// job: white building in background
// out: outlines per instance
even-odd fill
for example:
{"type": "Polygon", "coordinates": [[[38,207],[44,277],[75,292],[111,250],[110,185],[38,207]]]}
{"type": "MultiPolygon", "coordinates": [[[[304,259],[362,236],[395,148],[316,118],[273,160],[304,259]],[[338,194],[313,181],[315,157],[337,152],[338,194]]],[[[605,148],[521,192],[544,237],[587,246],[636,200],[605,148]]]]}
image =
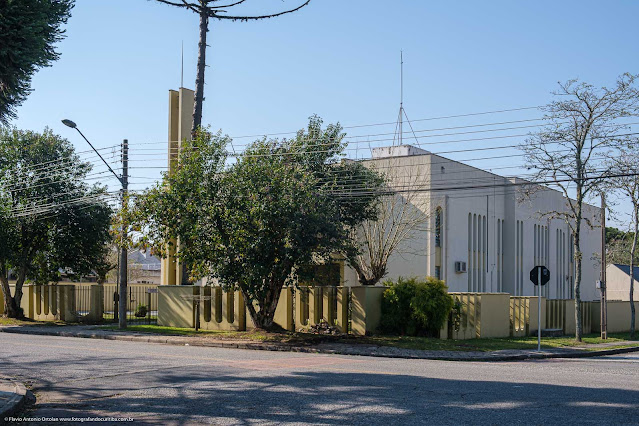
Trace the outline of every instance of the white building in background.
{"type": "MultiPolygon", "coordinates": [[[[630,288],[630,266],[621,264],[608,264],[606,270],[606,274],[607,296],[608,300],[630,301],[630,296],[629,292],[630,288]]],[[[639,298],[639,266],[634,266],[633,269],[634,282],[633,299],[636,302],[639,298]]]]}
{"type": "MultiPolygon", "coordinates": [[[[571,230],[563,220],[544,217],[543,213],[567,210],[567,201],[560,191],[540,187],[531,198],[523,196],[524,180],[504,177],[442,157],[409,145],[373,149],[373,159],[362,162],[367,166],[386,172],[396,188],[420,188],[420,208],[428,218],[428,230],[424,230],[408,243],[410,249],[396,252],[389,261],[387,279],[415,276],[435,276],[445,280],[451,292],[505,292],[518,296],[537,295],[536,288],[529,280],[529,271],[536,265],[545,265],[551,272],[551,281],[542,289],[542,296],[554,299],[573,298],[574,267],[571,230]]],[[[583,253],[582,283],[581,300],[595,300],[600,296],[594,285],[599,276],[600,229],[591,229],[584,219],[582,226],[581,248],[583,253]]],[[[596,227],[600,221],[600,208],[585,204],[584,215],[596,227]]],[[[357,274],[346,265],[343,276],[345,285],[357,285],[357,274]]]]}

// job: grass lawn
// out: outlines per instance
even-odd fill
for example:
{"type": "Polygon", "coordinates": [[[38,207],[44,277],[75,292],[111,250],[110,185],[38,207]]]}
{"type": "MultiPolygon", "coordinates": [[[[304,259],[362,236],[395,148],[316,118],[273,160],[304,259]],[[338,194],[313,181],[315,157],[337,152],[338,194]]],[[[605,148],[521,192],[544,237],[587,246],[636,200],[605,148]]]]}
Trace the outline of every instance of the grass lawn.
{"type": "MultiPolygon", "coordinates": [[[[161,334],[166,335],[189,336],[194,336],[206,338],[236,340],[268,341],[284,343],[291,343],[301,340],[295,336],[304,336],[300,333],[276,333],[257,330],[252,330],[244,332],[200,330],[196,331],[192,328],[181,328],[167,327],[155,325],[130,325],[126,327],[128,331],[161,334]]],[[[115,331],[119,330],[118,326],[101,326],[100,329],[112,330],[115,331]]],[[[308,335],[311,337],[317,337],[319,336],[308,335]]]]}
{"type": "Polygon", "coordinates": [[[61,325],[66,325],[68,324],[63,322],[57,321],[37,321],[29,319],[18,320],[18,319],[7,318],[0,316],[0,326],[14,326],[18,325],[21,326],[36,325],[40,326],[61,325]]]}
{"type": "MultiPolygon", "coordinates": [[[[534,349],[538,346],[536,337],[457,340],[444,340],[421,337],[395,336],[365,336],[360,337],[352,336],[328,336],[305,333],[269,332],[258,330],[243,332],[219,331],[196,331],[190,328],[176,328],[153,325],[131,325],[127,329],[131,331],[168,335],[189,336],[216,339],[249,340],[259,342],[268,342],[294,344],[314,344],[322,342],[329,342],[388,346],[411,349],[426,350],[467,351],[492,351],[508,349],[534,349]]],[[[621,342],[629,340],[629,333],[610,334],[608,340],[602,340],[597,333],[584,336],[582,343],[576,342],[573,337],[564,337],[542,338],[542,348],[576,347],[591,344],[610,343],[621,342]]],[[[100,327],[110,330],[119,330],[116,326],[100,327]]]]}
{"type": "MultiPolygon", "coordinates": [[[[510,349],[535,349],[537,345],[537,337],[533,336],[517,338],[502,338],[459,340],[442,340],[430,338],[401,336],[369,336],[361,339],[370,343],[387,346],[391,346],[411,349],[428,350],[484,351],[492,351],[510,349]]],[[[560,337],[542,338],[541,344],[543,348],[577,347],[589,344],[594,344],[623,342],[629,340],[629,333],[609,334],[608,340],[602,340],[598,334],[591,334],[583,336],[583,342],[576,342],[573,337],[568,336],[560,337]]]]}

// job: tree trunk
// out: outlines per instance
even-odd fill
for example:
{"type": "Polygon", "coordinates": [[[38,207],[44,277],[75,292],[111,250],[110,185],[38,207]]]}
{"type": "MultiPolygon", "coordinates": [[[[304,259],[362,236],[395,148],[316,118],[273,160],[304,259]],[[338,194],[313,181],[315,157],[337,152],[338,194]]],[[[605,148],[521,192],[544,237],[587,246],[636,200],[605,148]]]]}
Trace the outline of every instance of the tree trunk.
{"type": "Polygon", "coordinates": [[[360,264],[356,260],[352,260],[348,262],[355,271],[357,275],[359,284],[365,286],[372,286],[378,283],[386,274],[386,265],[376,268],[378,273],[373,273],[371,277],[365,272],[360,264]]]}
{"type": "Polygon", "coordinates": [[[583,331],[581,317],[581,306],[580,287],[582,276],[582,254],[580,250],[580,223],[578,222],[576,226],[574,238],[575,264],[574,300],[575,306],[575,320],[576,328],[575,337],[576,341],[581,342],[582,340],[583,331]]]}
{"type": "Polygon", "coordinates": [[[635,206],[634,213],[634,231],[633,242],[631,247],[630,260],[630,278],[629,297],[631,313],[630,338],[633,339],[635,332],[635,320],[636,316],[633,296],[634,290],[634,260],[635,256],[638,237],[639,225],[639,206],[635,206]]]}
{"type": "Polygon", "coordinates": [[[195,95],[193,117],[193,125],[191,131],[193,138],[197,130],[201,125],[202,121],[202,113],[204,97],[204,87],[206,63],[206,58],[207,36],[209,18],[205,6],[202,1],[200,8],[200,15],[199,38],[198,51],[197,74],[195,89],[195,95]]]}
{"type": "Polygon", "coordinates": [[[2,286],[2,291],[4,299],[4,316],[9,318],[20,319],[24,318],[22,310],[20,307],[20,301],[22,293],[21,290],[18,293],[18,288],[16,284],[16,297],[12,297],[7,276],[4,270],[0,279],[2,286]]]}
{"type": "Polygon", "coordinates": [[[247,293],[243,291],[243,293],[249,313],[255,327],[259,329],[268,330],[272,330],[275,326],[274,321],[274,317],[284,283],[282,282],[270,281],[269,286],[270,288],[264,300],[258,302],[260,309],[258,312],[247,297],[247,293]]]}

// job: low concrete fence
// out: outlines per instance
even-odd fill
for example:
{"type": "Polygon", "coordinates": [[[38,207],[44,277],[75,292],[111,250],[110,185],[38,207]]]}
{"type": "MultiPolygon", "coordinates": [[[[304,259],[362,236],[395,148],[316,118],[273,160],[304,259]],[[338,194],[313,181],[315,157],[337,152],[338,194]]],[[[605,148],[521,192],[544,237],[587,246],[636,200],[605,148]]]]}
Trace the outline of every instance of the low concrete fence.
{"type": "Polygon", "coordinates": [[[215,330],[244,331],[247,327],[247,319],[248,311],[241,291],[226,292],[220,287],[207,287],[199,289],[201,295],[200,318],[200,327],[205,330],[215,330]]]}
{"type": "MultiPolygon", "coordinates": [[[[31,319],[41,321],[88,322],[100,322],[103,317],[103,288],[96,284],[79,287],[73,284],[52,284],[48,285],[23,285],[23,293],[21,304],[25,317],[31,319]]],[[[0,314],[4,314],[4,300],[0,292],[0,314]]],[[[15,287],[11,285],[11,292],[15,295],[15,287]]]]}
{"type": "Polygon", "coordinates": [[[440,332],[440,338],[445,339],[456,339],[463,340],[477,338],[484,338],[507,337],[510,335],[509,321],[509,294],[505,293],[450,293],[454,300],[461,308],[458,330],[448,320],[440,332]]]}
{"type": "MultiPolygon", "coordinates": [[[[303,287],[295,290],[288,287],[282,290],[274,319],[277,324],[286,330],[293,331],[304,331],[323,322],[338,328],[344,333],[349,332],[356,335],[362,335],[374,333],[378,327],[381,316],[381,297],[385,287],[303,287]]],[[[191,328],[195,326],[197,302],[200,306],[200,329],[209,330],[243,331],[253,326],[241,292],[228,292],[219,287],[169,286],[159,286],[158,291],[158,324],[164,326],[191,328]]]]}
{"type": "MultiPolygon", "coordinates": [[[[510,337],[522,337],[537,334],[538,327],[539,305],[539,298],[532,296],[519,296],[515,297],[510,297],[510,337]]],[[[542,329],[546,328],[546,315],[547,299],[542,297],[541,300],[541,325],[542,329]]]]}
{"type": "MultiPolygon", "coordinates": [[[[609,333],[622,332],[628,332],[630,328],[630,317],[631,319],[630,305],[630,301],[607,301],[607,329],[609,333]]],[[[592,308],[591,322],[592,332],[599,332],[601,328],[600,306],[600,302],[592,302],[592,308]]],[[[636,315],[635,316],[635,329],[639,331],[639,302],[634,302],[636,315]]]]}
{"type": "MultiPolygon", "coordinates": [[[[546,329],[561,329],[565,335],[570,335],[575,334],[576,330],[575,313],[575,303],[574,299],[556,299],[556,300],[546,300],[546,329]]],[[[583,334],[589,334],[592,330],[592,318],[595,312],[593,306],[593,302],[581,302],[581,317],[583,334]]],[[[596,312],[598,315],[598,309],[596,312]]]]}
{"type": "MultiPolygon", "coordinates": [[[[23,310],[25,317],[35,320],[46,321],[56,321],[77,322],[77,316],[75,310],[75,290],[74,286],[64,285],[45,285],[41,286],[25,285],[22,289],[23,293],[20,306],[23,310]]],[[[0,314],[4,314],[4,298],[0,293],[0,314]]],[[[10,286],[11,293],[15,295],[15,286],[10,286]]]]}
{"type": "MultiPolygon", "coordinates": [[[[352,287],[321,287],[283,288],[275,315],[275,322],[287,331],[307,331],[312,327],[325,322],[345,333],[363,335],[376,333],[381,319],[381,301],[385,287],[356,286],[352,287]]],[[[226,292],[219,287],[173,286],[157,286],[159,300],[146,303],[157,316],[159,325],[189,328],[195,327],[197,307],[199,303],[199,324],[203,330],[243,331],[254,327],[241,292],[226,292]]],[[[537,333],[538,297],[512,297],[505,293],[465,293],[450,293],[461,308],[458,327],[447,321],[439,334],[442,339],[462,339],[529,336],[537,333]]],[[[91,284],[59,284],[55,285],[24,285],[21,303],[25,316],[35,320],[77,322],[101,322],[108,314],[104,309],[112,304],[114,286],[91,284]]],[[[575,334],[574,300],[542,300],[541,327],[561,329],[564,335],[575,334]]],[[[612,333],[630,331],[630,302],[608,301],[608,331],[612,333]]],[[[598,332],[600,328],[600,302],[582,302],[582,321],[584,334],[598,332]]],[[[128,301],[132,309],[149,295],[145,293],[128,301]]],[[[634,302],[637,314],[635,326],[639,331],[639,302],[634,302]]],[[[4,313],[4,302],[0,291],[0,314],[4,313]]]]}

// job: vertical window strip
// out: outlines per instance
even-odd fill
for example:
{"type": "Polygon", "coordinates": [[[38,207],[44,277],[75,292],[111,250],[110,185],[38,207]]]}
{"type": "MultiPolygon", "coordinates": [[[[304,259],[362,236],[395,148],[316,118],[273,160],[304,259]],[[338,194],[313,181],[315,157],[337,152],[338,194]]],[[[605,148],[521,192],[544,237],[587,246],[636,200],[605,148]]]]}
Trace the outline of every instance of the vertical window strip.
{"type": "Polygon", "coordinates": [[[486,272],[487,268],[486,249],[488,245],[488,236],[486,230],[486,216],[482,216],[481,223],[481,233],[482,237],[481,252],[481,291],[486,291],[486,272]]]}
{"type": "Polygon", "coordinates": [[[500,292],[502,291],[501,286],[501,281],[500,270],[501,266],[500,261],[501,239],[500,219],[497,219],[496,227],[497,231],[496,253],[497,273],[497,291],[500,292]]]}
{"type": "Polygon", "coordinates": [[[437,207],[436,209],[435,220],[435,247],[441,247],[442,217],[442,211],[441,207],[437,207]]]}
{"type": "Polygon", "coordinates": [[[520,290],[520,294],[524,295],[524,291],[523,260],[524,246],[523,242],[524,238],[523,225],[523,221],[520,221],[520,237],[521,235],[520,244],[520,283],[521,287],[520,290]]]}
{"type": "Polygon", "coordinates": [[[504,261],[504,250],[505,252],[504,245],[504,231],[503,233],[504,227],[504,222],[502,219],[500,228],[501,230],[501,240],[500,238],[501,244],[501,254],[500,252],[501,260],[501,264],[500,277],[502,285],[501,289],[503,292],[503,281],[504,261]]]}
{"type": "Polygon", "coordinates": [[[470,292],[472,288],[472,278],[471,280],[472,263],[472,216],[469,212],[468,219],[468,262],[467,269],[468,291],[470,292]]]}
{"type": "Polygon", "coordinates": [[[477,262],[478,258],[477,253],[477,241],[478,237],[477,220],[477,215],[473,213],[473,292],[476,292],[478,287],[477,282],[478,275],[477,274],[477,262]]]}

